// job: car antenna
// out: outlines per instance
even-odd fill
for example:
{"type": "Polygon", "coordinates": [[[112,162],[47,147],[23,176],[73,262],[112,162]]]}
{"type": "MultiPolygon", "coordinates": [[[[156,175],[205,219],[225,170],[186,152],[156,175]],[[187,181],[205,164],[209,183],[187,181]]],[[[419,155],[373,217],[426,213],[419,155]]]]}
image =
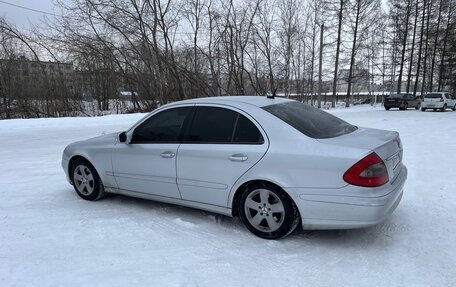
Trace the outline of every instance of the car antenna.
{"type": "Polygon", "coordinates": [[[277,88],[278,87],[276,87],[273,92],[271,96],[271,94],[267,94],[267,98],[270,99],[274,99],[276,94],[277,88]]]}

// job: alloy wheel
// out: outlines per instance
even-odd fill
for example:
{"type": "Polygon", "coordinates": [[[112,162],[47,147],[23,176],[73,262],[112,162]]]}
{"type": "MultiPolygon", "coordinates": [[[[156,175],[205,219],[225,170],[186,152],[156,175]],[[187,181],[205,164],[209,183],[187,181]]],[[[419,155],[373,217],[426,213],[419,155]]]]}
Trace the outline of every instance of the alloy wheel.
{"type": "Polygon", "coordinates": [[[74,184],[76,188],[80,193],[84,195],[88,195],[92,194],[95,188],[95,182],[94,177],[90,170],[87,166],[83,165],[79,165],[74,169],[73,178],[74,184]]]}
{"type": "Polygon", "coordinates": [[[266,189],[257,189],[250,193],[245,201],[244,208],[247,219],[252,226],[258,230],[264,232],[273,232],[280,228],[284,221],[285,217],[285,209],[283,203],[277,195],[266,189]]]}

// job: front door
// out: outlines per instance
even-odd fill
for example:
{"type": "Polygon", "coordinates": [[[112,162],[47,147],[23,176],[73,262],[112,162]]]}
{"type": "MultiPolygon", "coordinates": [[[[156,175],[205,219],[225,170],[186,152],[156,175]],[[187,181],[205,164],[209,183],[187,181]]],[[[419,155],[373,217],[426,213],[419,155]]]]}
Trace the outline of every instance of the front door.
{"type": "Polygon", "coordinates": [[[129,143],[117,143],[113,149],[112,154],[112,158],[113,172],[119,188],[125,190],[173,198],[181,198],[176,181],[176,157],[181,138],[184,125],[191,111],[192,107],[177,107],[161,111],[153,115],[144,121],[134,129],[129,143]]]}

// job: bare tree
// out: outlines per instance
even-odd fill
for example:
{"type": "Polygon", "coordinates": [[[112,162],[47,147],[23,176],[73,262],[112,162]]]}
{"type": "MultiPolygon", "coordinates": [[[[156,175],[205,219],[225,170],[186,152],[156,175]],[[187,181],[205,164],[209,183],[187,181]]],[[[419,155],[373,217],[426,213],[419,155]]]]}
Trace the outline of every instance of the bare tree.
{"type": "Polygon", "coordinates": [[[348,2],[354,21],[352,24],[353,38],[351,51],[349,73],[348,78],[348,82],[346,102],[346,107],[349,107],[350,103],[351,92],[353,80],[353,74],[355,67],[355,59],[356,55],[361,43],[365,40],[365,33],[368,29],[372,21],[366,21],[370,20],[372,15],[380,9],[380,5],[379,1],[375,0],[354,0],[348,2]]]}
{"type": "Polygon", "coordinates": [[[411,9],[412,5],[411,4],[412,0],[407,0],[407,3],[405,8],[405,12],[406,16],[405,18],[403,34],[402,43],[402,47],[400,65],[398,80],[397,89],[397,93],[400,93],[402,88],[402,78],[405,59],[406,49],[408,36],[409,24],[409,18],[411,13],[411,9]]]}
{"type": "Polygon", "coordinates": [[[340,46],[341,44],[342,28],[343,18],[346,0],[339,0],[339,7],[337,11],[337,17],[338,21],[337,30],[337,40],[336,49],[335,60],[334,69],[333,86],[332,91],[333,95],[332,102],[332,107],[335,107],[335,104],[337,92],[338,70],[339,66],[340,46]]]}

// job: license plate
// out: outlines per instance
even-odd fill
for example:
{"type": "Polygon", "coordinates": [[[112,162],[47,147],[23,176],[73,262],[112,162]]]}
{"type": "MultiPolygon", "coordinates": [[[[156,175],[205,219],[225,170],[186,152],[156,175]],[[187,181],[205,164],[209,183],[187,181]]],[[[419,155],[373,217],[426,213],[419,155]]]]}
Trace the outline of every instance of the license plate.
{"type": "Polygon", "coordinates": [[[394,170],[400,162],[400,154],[396,154],[396,155],[392,157],[393,169],[394,170]]]}

